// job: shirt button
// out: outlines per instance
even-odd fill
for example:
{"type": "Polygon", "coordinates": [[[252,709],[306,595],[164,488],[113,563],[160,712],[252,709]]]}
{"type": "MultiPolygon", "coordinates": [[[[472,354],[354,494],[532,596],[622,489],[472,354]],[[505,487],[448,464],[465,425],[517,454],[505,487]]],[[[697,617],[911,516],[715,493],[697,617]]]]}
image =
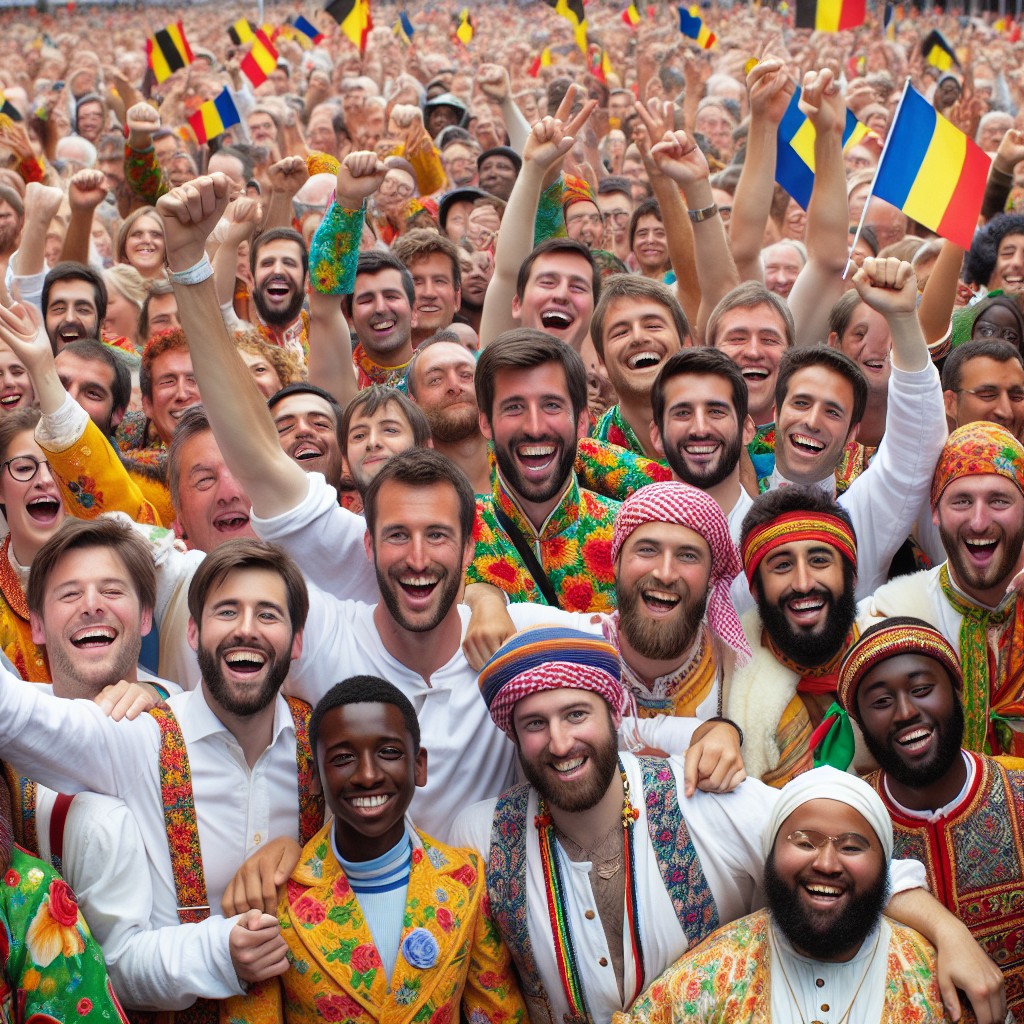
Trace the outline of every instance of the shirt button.
{"type": "Polygon", "coordinates": [[[819,978],[815,980],[815,985],[819,988],[823,987],[824,985],[824,980],[820,978],[819,978]]]}
{"type": "Polygon", "coordinates": [[[596,916],[594,910],[588,909],[585,913],[585,918],[588,920],[594,920],[596,916]]]}
{"type": "Polygon", "coordinates": [[[254,844],[260,844],[262,840],[262,837],[260,833],[256,833],[253,837],[254,844]]]}
{"type": "Polygon", "coordinates": [[[821,1008],[822,1012],[828,1012],[829,1010],[829,1005],[827,1004],[822,1004],[821,1008]]]}
{"type": "Polygon", "coordinates": [[[608,965],[608,961],[606,957],[601,957],[598,962],[600,966],[604,967],[608,965]]]}

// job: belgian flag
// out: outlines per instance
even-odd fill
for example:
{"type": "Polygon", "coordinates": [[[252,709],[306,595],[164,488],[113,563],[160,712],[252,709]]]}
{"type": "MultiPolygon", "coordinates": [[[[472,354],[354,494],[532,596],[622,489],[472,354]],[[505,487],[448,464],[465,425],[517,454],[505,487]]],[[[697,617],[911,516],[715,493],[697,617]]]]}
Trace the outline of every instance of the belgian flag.
{"type": "Polygon", "coordinates": [[[246,19],[239,19],[236,23],[229,28],[228,33],[233,44],[237,46],[242,46],[252,42],[255,37],[256,27],[254,23],[246,19]]]}
{"type": "Polygon", "coordinates": [[[182,22],[179,21],[160,30],[146,41],[146,50],[149,64],[158,83],[165,81],[176,71],[193,63],[194,57],[185,35],[182,22]]]}
{"type": "Polygon", "coordinates": [[[585,56],[587,52],[587,22],[583,4],[583,0],[545,0],[548,6],[554,9],[556,13],[568,20],[574,26],[574,33],[577,44],[585,56]]]}
{"type": "Polygon", "coordinates": [[[469,8],[465,6],[455,18],[456,24],[455,35],[464,46],[468,46],[472,40],[475,33],[475,26],[472,19],[469,8]]]}
{"type": "Polygon", "coordinates": [[[921,45],[921,51],[926,63],[931,65],[942,71],[948,71],[954,64],[959,66],[953,47],[939,30],[932,30],[925,38],[921,45]]]}
{"type": "Polygon", "coordinates": [[[373,27],[369,0],[331,0],[324,9],[339,25],[344,33],[361,52],[365,52],[369,32],[373,27]]]}

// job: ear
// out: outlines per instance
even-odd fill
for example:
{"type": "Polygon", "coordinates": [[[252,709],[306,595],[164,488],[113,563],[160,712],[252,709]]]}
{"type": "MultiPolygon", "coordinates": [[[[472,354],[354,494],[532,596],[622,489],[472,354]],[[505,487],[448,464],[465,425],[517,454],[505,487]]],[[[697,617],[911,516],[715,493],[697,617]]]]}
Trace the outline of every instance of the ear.
{"type": "Polygon", "coordinates": [[[127,409],[113,410],[110,419],[111,431],[116,430],[122,421],[127,409]]]}
{"type": "Polygon", "coordinates": [[[661,433],[656,423],[652,420],[649,426],[650,436],[653,448],[661,458],[665,458],[665,452],[664,445],[661,433]]]}
{"type": "Polygon", "coordinates": [[[426,749],[421,747],[415,756],[414,777],[415,785],[419,788],[425,787],[427,780],[427,768],[428,754],[426,749]]]}
{"type": "Polygon", "coordinates": [[[862,424],[858,423],[849,430],[846,441],[848,443],[857,439],[862,424]]]}
{"type": "Polygon", "coordinates": [[[829,333],[827,340],[828,347],[839,350],[841,349],[838,333],[833,331],[829,333]]]}
{"type": "Polygon", "coordinates": [[[410,326],[415,329],[418,325],[418,316],[414,307],[411,311],[410,322],[410,326]]]}
{"type": "Polygon", "coordinates": [[[372,537],[368,528],[364,533],[364,549],[368,559],[372,563],[374,560],[374,551],[372,537]]]}
{"type": "Polygon", "coordinates": [[[319,796],[323,794],[323,789],[320,775],[319,766],[317,766],[317,770],[312,773],[311,786],[311,790],[313,794],[319,796]]]}
{"type": "Polygon", "coordinates": [[[517,295],[513,297],[511,309],[512,314],[512,318],[518,322],[521,320],[521,303],[519,298],[517,295]]]}
{"type": "Polygon", "coordinates": [[[140,636],[144,637],[150,633],[153,625],[153,609],[142,608],[140,611],[140,636]]]}
{"type": "Polygon", "coordinates": [[[148,420],[152,420],[153,416],[153,405],[151,399],[142,395],[141,400],[142,411],[148,420]]]}
{"type": "Polygon", "coordinates": [[[45,645],[45,633],[41,617],[36,612],[30,612],[29,618],[31,629],[31,638],[33,643],[40,646],[45,645]]]}
{"type": "Polygon", "coordinates": [[[952,390],[944,390],[943,397],[944,406],[947,418],[950,424],[950,429],[953,429],[952,424],[955,424],[957,420],[957,406],[958,402],[956,392],[952,390]]]}
{"type": "Polygon", "coordinates": [[[293,661],[298,659],[301,655],[303,647],[303,631],[299,630],[293,635],[291,647],[290,658],[293,661]]]}
{"type": "MultiPolygon", "coordinates": [[[[463,578],[475,556],[476,548],[476,544],[471,535],[467,540],[464,546],[462,565],[463,578]]],[[[460,601],[463,599],[460,597],[460,601]]]]}
{"type": "Polygon", "coordinates": [[[589,408],[585,405],[579,415],[577,423],[577,440],[585,438],[589,435],[590,429],[590,417],[589,408]]]}
{"type": "Polygon", "coordinates": [[[481,433],[486,440],[491,441],[493,440],[493,435],[490,423],[486,415],[481,410],[479,413],[479,426],[481,433]]]}
{"type": "Polygon", "coordinates": [[[749,445],[756,433],[756,426],[751,416],[748,415],[745,419],[742,428],[742,433],[741,438],[744,446],[749,445]]]}
{"type": "Polygon", "coordinates": [[[457,313],[461,308],[461,288],[455,290],[455,304],[454,308],[457,313]]]}
{"type": "Polygon", "coordinates": [[[199,642],[199,629],[194,619],[190,616],[188,621],[187,630],[187,640],[189,645],[194,652],[198,652],[199,642]]]}
{"type": "Polygon", "coordinates": [[[178,539],[187,542],[188,538],[186,529],[178,517],[176,517],[171,525],[174,535],[178,539]]]}

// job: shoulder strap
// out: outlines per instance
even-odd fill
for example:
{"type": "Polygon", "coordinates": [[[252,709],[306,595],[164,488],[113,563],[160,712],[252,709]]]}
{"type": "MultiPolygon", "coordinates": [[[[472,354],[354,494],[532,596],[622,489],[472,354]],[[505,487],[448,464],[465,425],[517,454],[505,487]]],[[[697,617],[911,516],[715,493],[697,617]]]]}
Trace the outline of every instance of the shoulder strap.
{"type": "Polygon", "coordinates": [[[649,834],[663,880],[691,949],[719,926],[719,918],[716,904],[688,830],[681,808],[674,773],[668,762],[660,758],[639,757],[638,761],[641,768],[649,834]]]}
{"type": "Polygon", "coordinates": [[[63,845],[67,818],[75,795],[57,793],[51,813],[49,827],[50,858],[55,870],[62,873],[63,845]]]}
{"type": "Polygon", "coordinates": [[[303,846],[323,827],[325,811],[322,792],[315,792],[314,781],[315,764],[309,744],[308,725],[311,714],[310,705],[296,698],[285,697],[293,719],[296,741],[296,759],[299,805],[299,842],[303,846]]]}
{"type": "Polygon", "coordinates": [[[533,952],[528,929],[526,837],[527,829],[526,817],[530,788],[525,783],[510,788],[498,798],[491,827],[489,864],[486,874],[487,888],[493,917],[517,965],[524,994],[531,999],[544,999],[544,988],[533,952]]]}
{"type": "Polygon", "coordinates": [[[161,735],[159,765],[164,817],[174,878],[180,923],[195,923],[206,919],[210,913],[191,780],[190,766],[186,746],[178,723],[171,709],[160,707],[148,711],[158,723],[161,735]]]}
{"type": "Polygon", "coordinates": [[[553,607],[561,607],[558,597],[546,573],[537,558],[533,548],[517,527],[495,501],[492,506],[497,520],[512,542],[526,567],[549,605],[553,607]]]}

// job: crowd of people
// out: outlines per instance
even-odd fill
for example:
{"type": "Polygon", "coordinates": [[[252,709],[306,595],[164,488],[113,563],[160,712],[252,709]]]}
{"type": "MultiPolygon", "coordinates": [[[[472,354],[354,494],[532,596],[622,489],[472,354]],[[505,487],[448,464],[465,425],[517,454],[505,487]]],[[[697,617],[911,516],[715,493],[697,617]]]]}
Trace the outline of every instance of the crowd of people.
{"type": "MultiPolygon", "coordinates": [[[[683,8],[594,2],[450,8],[334,3],[328,11],[226,6],[30,9],[0,13],[0,910],[0,1016],[10,1021],[308,1021],[527,1024],[813,1021],[829,1024],[1024,1021],[1024,44],[1014,18],[896,9],[840,34],[796,30],[788,5],[683,8]],[[991,159],[981,215],[968,251],[870,193],[905,80],[991,159]],[[811,196],[793,198],[776,181],[777,157],[799,123],[813,153],[811,196]],[[157,76],[158,31],[174,25],[182,68],[157,76]],[[698,16],[715,37],[707,50],[679,29],[698,16]],[[846,145],[848,111],[868,129],[846,145]]],[[[939,208],[954,182],[929,178],[939,208]]]]}

